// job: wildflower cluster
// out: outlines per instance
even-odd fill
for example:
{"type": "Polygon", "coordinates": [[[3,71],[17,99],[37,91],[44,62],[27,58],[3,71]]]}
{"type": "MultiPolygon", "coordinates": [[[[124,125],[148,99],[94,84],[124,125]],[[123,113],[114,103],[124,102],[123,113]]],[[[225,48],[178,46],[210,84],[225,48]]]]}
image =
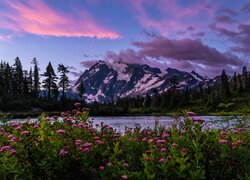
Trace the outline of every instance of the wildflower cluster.
{"type": "Polygon", "coordinates": [[[60,117],[49,117],[43,113],[37,122],[32,122],[28,121],[23,123],[15,122],[0,127],[0,174],[2,178],[7,179],[21,178],[24,179],[35,179],[39,177],[43,179],[152,179],[231,179],[250,177],[250,162],[250,130],[248,125],[242,128],[236,128],[219,130],[203,128],[205,122],[203,120],[192,118],[195,113],[189,111],[178,127],[166,129],[157,127],[153,128],[141,129],[139,125],[133,129],[129,128],[125,129],[125,133],[121,134],[108,125],[100,124],[95,125],[87,118],[89,109],[81,109],[81,103],[75,103],[77,109],[67,112],[63,112],[60,117]]]}

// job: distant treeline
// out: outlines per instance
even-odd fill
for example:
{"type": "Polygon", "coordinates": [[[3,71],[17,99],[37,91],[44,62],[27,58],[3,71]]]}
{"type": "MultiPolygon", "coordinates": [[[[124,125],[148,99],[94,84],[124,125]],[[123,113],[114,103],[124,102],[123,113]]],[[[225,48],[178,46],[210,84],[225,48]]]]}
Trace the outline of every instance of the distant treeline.
{"type": "Polygon", "coordinates": [[[28,70],[24,70],[21,62],[19,58],[17,57],[14,64],[10,65],[8,62],[2,61],[0,64],[0,111],[28,111],[32,110],[39,111],[54,111],[68,109],[72,107],[73,101],[65,97],[65,93],[68,89],[70,85],[68,75],[69,71],[67,67],[62,64],[58,64],[57,71],[59,74],[58,78],[56,74],[51,63],[49,62],[46,69],[44,73],[40,74],[39,63],[35,57],[31,62],[32,67],[28,70]],[[41,75],[43,80],[41,81],[41,75]],[[43,91],[40,89],[43,88],[43,91]]]}
{"type": "Polygon", "coordinates": [[[207,83],[207,86],[201,85],[196,89],[192,89],[187,88],[182,91],[178,90],[178,79],[175,75],[171,79],[171,87],[167,91],[160,93],[155,89],[152,96],[148,94],[145,96],[130,97],[119,99],[117,99],[110,103],[102,104],[94,103],[91,109],[92,113],[97,114],[117,114],[162,114],[176,112],[180,112],[185,109],[193,110],[202,114],[212,113],[225,114],[250,114],[250,75],[246,67],[243,67],[242,73],[238,74],[234,73],[233,77],[227,76],[227,75],[224,69],[219,77],[218,75],[216,82],[207,83]]]}

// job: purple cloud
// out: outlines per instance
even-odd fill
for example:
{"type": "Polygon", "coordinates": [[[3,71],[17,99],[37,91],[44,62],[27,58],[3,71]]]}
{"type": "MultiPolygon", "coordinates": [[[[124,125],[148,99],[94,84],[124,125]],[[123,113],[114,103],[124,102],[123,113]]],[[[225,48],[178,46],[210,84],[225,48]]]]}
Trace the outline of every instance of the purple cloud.
{"type": "Polygon", "coordinates": [[[197,62],[196,61],[205,65],[213,65],[217,64],[218,65],[227,64],[236,65],[240,65],[240,60],[235,57],[230,57],[229,55],[221,53],[216,49],[203,44],[200,40],[183,39],[181,40],[172,40],[165,37],[160,36],[156,38],[149,42],[134,42],[133,45],[140,48],[139,54],[142,54],[149,57],[158,59],[161,58],[171,59],[178,60],[184,60],[188,61],[197,62]]]}

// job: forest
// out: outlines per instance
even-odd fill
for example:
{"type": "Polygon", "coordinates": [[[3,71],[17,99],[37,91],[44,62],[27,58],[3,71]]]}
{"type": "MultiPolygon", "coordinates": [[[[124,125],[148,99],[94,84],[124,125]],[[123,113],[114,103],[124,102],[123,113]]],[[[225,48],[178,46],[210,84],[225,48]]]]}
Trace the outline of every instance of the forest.
{"type": "Polygon", "coordinates": [[[13,66],[3,60],[0,64],[0,111],[4,112],[21,113],[25,113],[32,114],[37,112],[38,114],[44,111],[49,112],[57,112],[72,109],[75,102],[79,101],[87,107],[91,109],[90,115],[140,115],[153,114],[166,115],[180,112],[185,109],[192,110],[200,114],[212,114],[219,115],[238,114],[250,114],[250,74],[244,66],[241,74],[234,73],[234,76],[228,76],[223,69],[220,76],[216,77],[218,82],[204,87],[201,84],[198,89],[190,89],[178,90],[178,77],[174,76],[171,79],[171,86],[165,93],[159,93],[156,88],[152,94],[148,94],[144,96],[128,97],[121,99],[117,98],[108,103],[103,103],[95,102],[91,104],[84,103],[83,95],[85,91],[83,83],[81,83],[78,89],[79,93],[78,98],[74,99],[67,98],[66,93],[70,89],[69,72],[68,67],[62,64],[58,64],[56,71],[54,69],[50,61],[46,68],[45,72],[41,73],[38,61],[35,57],[31,62],[31,66],[30,70],[24,70],[22,66],[21,60],[17,57],[13,66]]]}

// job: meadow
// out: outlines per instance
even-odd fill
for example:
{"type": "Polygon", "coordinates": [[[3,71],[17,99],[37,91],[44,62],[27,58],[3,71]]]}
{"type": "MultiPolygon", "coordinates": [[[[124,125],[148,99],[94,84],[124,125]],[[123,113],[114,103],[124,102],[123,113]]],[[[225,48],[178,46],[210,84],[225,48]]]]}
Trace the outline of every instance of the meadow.
{"type": "Polygon", "coordinates": [[[139,124],[134,128],[126,128],[123,135],[111,127],[102,123],[94,125],[88,118],[89,109],[81,107],[81,103],[75,103],[75,110],[61,113],[62,120],[58,121],[58,116],[50,116],[44,113],[35,121],[18,122],[8,121],[7,118],[2,117],[2,124],[0,128],[0,174],[2,179],[246,179],[250,178],[250,124],[242,122],[232,127],[221,129],[212,129],[201,119],[191,117],[196,113],[190,112],[185,112],[184,117],[167,129],[158,125],[156,121],[155,128],[151,128],[142,129],[139,124]]]}

